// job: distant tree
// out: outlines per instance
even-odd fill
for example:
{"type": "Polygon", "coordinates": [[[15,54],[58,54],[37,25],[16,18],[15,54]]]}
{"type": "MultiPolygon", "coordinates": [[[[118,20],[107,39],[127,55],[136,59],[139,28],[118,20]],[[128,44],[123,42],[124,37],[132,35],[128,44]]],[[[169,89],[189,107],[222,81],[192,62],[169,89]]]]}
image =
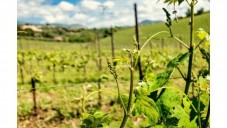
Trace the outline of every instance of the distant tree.
{"type": "Polygon", "coordinates": [[[42,37],[47,38],[53,38],[54,36],[54,35],[48,32],[42,32],[41,35],[42,37]]]}
{"type": "Polygon", "coordinates": [[[200,15],[204,13],[204,8],[200,8],[195,15],[200,15]]]}
{"type": "Polygon", "coordinates": [[[104,38],[110,36],[111,34],[110,29],[104,29],[103,36],[104,38]]]}
{"type": "Polygon", "coordinates": [[[34,31],[32,29],[28,28],[27,28],[24,30],[26,34],[26,36],[34,37],[35,35],[34,31]]]}
{"type": "Polygon", "coordinates": [[[187,9],[186,14],[185,12],[186,17],[190,17],[191,15],[191,10],[189,9],[187,9]]]}

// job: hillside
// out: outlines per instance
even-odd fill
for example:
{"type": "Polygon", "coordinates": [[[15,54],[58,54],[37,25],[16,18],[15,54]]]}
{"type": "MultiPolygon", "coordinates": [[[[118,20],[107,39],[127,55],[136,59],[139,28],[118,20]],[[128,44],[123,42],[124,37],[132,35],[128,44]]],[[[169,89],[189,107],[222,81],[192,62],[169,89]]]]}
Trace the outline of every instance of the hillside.
{"type": "MultiPolygon", "coordinates": [[[[140,42],[142,43],[146,41],[149,37],[156,33],[160,31],[168,31],[168,29],[164,23],[159,23],[157,24],[140,25],[139,27],[140,37],[140,42]]],[[[116,47],[122,48],[122,46],[128,46],[126,47],[132,46],[133,42],[134,30],[135,32],[134,27],[131,27],[117,32],[114,34],[115,36],[116,47]]],[[[172,28],[174,35],[178,37],[181,35],[183,42],[184,40],[187,44],[189,41],[189,33],[190,29],[188,24],[189,24],[190,19],[189,18],[185,18],[178,21],[179,22],[173,21],[172,24],[173,22],[172,28]],[[184,27],[187,26],[189,27],[184,27]]],[[[208,32],[210,32],[210,13],[204,13],[204,14],[196,16],[195,17],[195,30],[199,29],[197,28],[202,28],[208,32]]],[[[156,40],[152,40],[152,42],[156,43],[161,42],[161,38],[164,37],[168,37],[168,34],[161,34],[160,36],[156,37],[156,40]]],[[[101,43],[110,43],[110,37],[109,37],[101,40],[101,43]]],[[[168,43],[166,44],[171,44],[176,41],[171,40],[173,39],[168,39],[164,41],[168,43]]]]}

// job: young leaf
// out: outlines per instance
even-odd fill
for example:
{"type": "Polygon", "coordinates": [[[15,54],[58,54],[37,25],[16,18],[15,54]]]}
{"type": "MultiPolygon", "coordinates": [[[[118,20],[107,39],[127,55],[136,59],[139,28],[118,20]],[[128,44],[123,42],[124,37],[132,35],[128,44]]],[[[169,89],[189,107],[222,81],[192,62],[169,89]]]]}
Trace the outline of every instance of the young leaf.
{"type": "Polygon", "coordinates": [[[172,89],[166,89],[166,90],[160,98],[158,99],[157,103],[160,107],[162,104],[162,106],[168,110],[169,110],[175,107],[176,106],[181,104],[181,99],[182,99],[178,92],[172,89]]]}
{"type": "MultiPolygon", "coordinates": [[[[121,97],[124,105],[127,109],[128,104],[128,100],[129,98],[128,94],[122,94],[121,97]]],[[[135,96],[133,94],[132,98],[132,102],[133,101],[135,101],[135,96]]],[[[119,104],[120,103],[120,99],[118,99],[119,104]]],[[[133,102],[130,104],[132,105],[133,103],[133,102]]]]}
{"type": "MultiPolygon", "coordinates": [[[[175,4],[177,1],[179,5],[185,0],[165,0],[164,3],[173,4],[175,4]]],[[[158,0],[158,1],[159,1],[160,0],[158,0]]]]}
{"type": "Polygon", "coordinates": [[[189,56],[189,52],[187,52],[183,54],[180,54],[175,58],[172,60],[167,64],[167,68],[175,68],[176,67],[189,56]]]}
{"type": "Polygon", "coordinates": [[[191,104],[191,100],[190,102],[185,96],[183,99],[183,101],[184,109],[187,114],[190,115],[191,109],[190,108],[191,104]]]}
{"type": "Polygon", "coordinates": [[[149,86],[149,91],[151,92],[156,89],[160,87],[161,87],[167,83],[171,75],[176,67],[180,64],[189,56],[189,52],[187,52],[183,54],[180,54],[175,58],[170,61],[167,65],[167,69],[163,72],[162,73],[158,73],[156,76],[152,77],[145,77],[147,78],[146,80],[148,81],[146,81],[149,86]]]}
{"type": "Polygon", "coordinates": [[[210,45],[210,36],[209,35],[204,29],[200,28],[194,33],[196,33],[198,38],[202,41],[202,40],[206,40],[205,41],[204,43],[206,47],[209,47],[210,45]]]}
{"type": "Polygon", "coordinates": [[[158,121],[160,117],[159,111],[157,106],[155,102],[150,98],[146,96],[140,96],[138,97],[137,98],[136,103],[132,113],[134,115],[139,115],[144,114],[148,120],[150,124],[150,125],[154,125],[157,124],[158,121]]]}
{"type": "Polygon", "coordinates": [[[179,121],[178,123],[178,127],[187,128],[198,128],[198,127],[196,123],[196,118],[198,117],[195,117],[191,122],[190,120],[190,116],[185,112],[184,108],[183,108],[179,105],[177,105],[172,111],[172,117],[176,117],[179,121]]]}
{"type": "Polygon", "coordinates": [[[210,53],[204,49],[205,48],[200,47],[200,52],[202,53],[203,57],[207,62],[209,65],[210,63],[210,53]]]}
{"type": "Polygon", "coordinates": [[[108,125],[110,121],[107,114],[100,112],[96,112],[92,114],[86,114],[84,119],[83,120],[83,121],[81,125],[82,128],[93,128],[100,127],[100,128],[108,125]]]}
{"type": "Polygon", "coordinates": [[[138,86],[134,89],[134,93],[136,97],[141,96],[148,96],[150,94],[149,89],[149,85],[148,87],[147,83],[143,82],[140,82],[139,85],[140,86],[138,86]]]}

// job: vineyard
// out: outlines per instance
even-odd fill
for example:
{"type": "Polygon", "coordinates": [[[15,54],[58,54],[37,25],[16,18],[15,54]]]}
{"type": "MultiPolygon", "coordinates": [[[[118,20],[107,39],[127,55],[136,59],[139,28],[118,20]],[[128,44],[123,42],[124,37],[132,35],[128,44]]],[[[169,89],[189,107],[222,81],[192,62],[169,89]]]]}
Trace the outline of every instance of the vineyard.
{"type": "MultiPolygon", "coordinates": [[[[164,128],[205,128],[210,127],[210,121],[209,117],[210,111],[210,47],[209,32],[210,20],[209,22],[210,13],[205,13],[198,16],[194,16],[194,0],[189,3],[193,15],[188,18],[180,19],[177,22],[170,18],[170,13],[165,8],[162,12],[166,14],[166,22],[150,25],[139,26],[140,37],[134,37],[134,28],[129,28],[110,33],[112,37],[100,38],[97,32],[93,42],[81,43],[52,42],[24,39],[17,39],[17,112],[17,121],[18,127],[24,128],[37,127],[43,127],[74,128],[79,127],[86,128],[107,127],[111,128],[120,127],[134,128],[139,127],[164,128]]],[[[171,4],[176,4],[169,0],[165,0],[171,4]]],[[[178,0],[179,4],[184,1],[178,0]]]]}

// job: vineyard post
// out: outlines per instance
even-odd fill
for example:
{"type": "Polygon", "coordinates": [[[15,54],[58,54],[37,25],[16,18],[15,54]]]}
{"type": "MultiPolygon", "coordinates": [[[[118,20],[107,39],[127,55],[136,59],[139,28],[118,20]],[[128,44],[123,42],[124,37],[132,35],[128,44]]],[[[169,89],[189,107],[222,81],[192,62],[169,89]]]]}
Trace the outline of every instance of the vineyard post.
{"type": "MultiPolygon", "coordinates": [[[[98,54],[98,75],[99,73],[98,77],[99,75],[98,82],[98,88],[100,91],[101,87],[101,80],[100,73],[102,69],[101,58],[101,52],[100,45],[99,34],[97,34],[97,40],[98,54]]],[[[101,106],[101,98],[102,100],[101,96],[101,92],[99,92],[98,95],[98,105],[101,106]]]]}
{"type": "MultiPolygon", "coordinates": [[[[112,58],[113,60],[115,55],[114,50],[114,31],[112,25],[110,29],[111,31],[111,48],[112,54],[112,58]]],[[[116,63],[114,63],[114,66],[116,66],[116,63]]]]}
{"type": "Polygon", "coordinates": [[[32,88],[33,100],[34,105],[33,108],[34,114],[36,117],[37,113],[37,109],[36,98],[36,90],[35,81],[33,77],[32,76],[31,81],[32,88]]]}
{"type": "MultiPolygon", "coordinates": [[[[134,3],[134,7],[135,17],[135,27],[136,39],[138,51],[140,51],[140,47],[139,36],[138,21],[137,9],[137,5],[138,4],[134,3]]],[[[139,55],[138,59],[138,63],[139,73],[139,80],[142,80],[143,78],[142,70],[141,59],[139,55]]]]}
{"type": "Polygon", "coordinates": [[[56,77],[55,72],[56,74],[56,65],[57,64],[53,63],[53,82],[56,83],[56,77]]]}
{"type": "Polygon", "coordinates": [[[22,84],[24,84],[24,75],[23,70],[22,63],[19,65],[20,69],[21,81],[22,84]]]}

